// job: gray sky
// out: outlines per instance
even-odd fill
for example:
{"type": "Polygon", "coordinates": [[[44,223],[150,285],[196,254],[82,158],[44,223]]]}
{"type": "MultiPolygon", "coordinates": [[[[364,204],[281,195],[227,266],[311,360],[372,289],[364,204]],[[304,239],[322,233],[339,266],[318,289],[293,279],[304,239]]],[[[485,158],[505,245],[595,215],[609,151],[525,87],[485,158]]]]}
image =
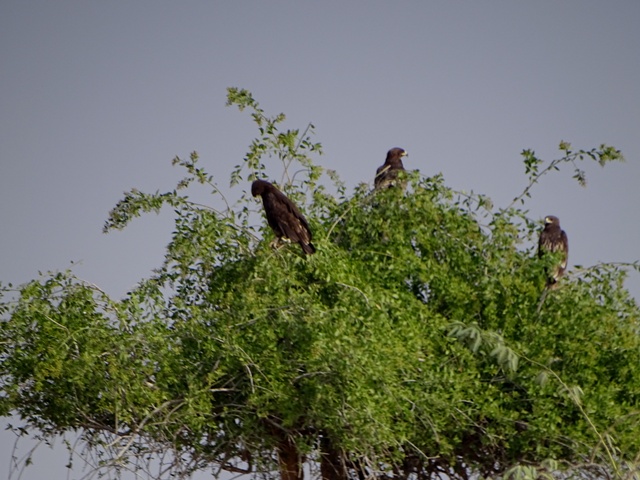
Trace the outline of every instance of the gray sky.
{"type": "MultiPolygon", "coordinates": [[[[587,167],[588,188],[579,187],[568,170],[550,177],[533,190],[530,216],[558,215],[571,243],[570,265],[590,265],[600,261],[630,261],[640,258],[640,1],[605,2],[582,0],[521,2],[257,1],[213,2],[106,2],[2,0],[0,8],[0,282],[22,283],[36,277],[39,271],[67,269],[73,260],[75,273],[118,298],[161,262],[171,229],[170,213],[138,219],[125,231],[104,235],[100,232],[108,211],[132,186],[147,191],[171,189],[183,173],[170,165],[171,158],[198,151],[203,165],[226,187],[231,168],[240,162],[255,132],[248,114],[224,107],[227,86],[249,88],[268,114],[287,113],[287,127],[302,127],[313,121],[325,151],[320,163],[337,170],[350,187],[372,178],[390,146],[402,146],[411,153],[405,167],[430,175],[441,171],[450,187],[488,194],[497,206],[505,206],[526,186],[520,152],[531,147],[545,159],[556,158],[559,140],[571,141],[575,148],[591,148],[607,142],[622,150],[628,163],[587,167]]],[[[21,478],[25,480],[67,478],[65,451],[44,449],[21,478]]],[[[0,478],[6,473],[14,437],[0,431],[0,478]]],[[[627,285],[636,298],[640,298],[640,279],[634,274],[627,285]]]]}

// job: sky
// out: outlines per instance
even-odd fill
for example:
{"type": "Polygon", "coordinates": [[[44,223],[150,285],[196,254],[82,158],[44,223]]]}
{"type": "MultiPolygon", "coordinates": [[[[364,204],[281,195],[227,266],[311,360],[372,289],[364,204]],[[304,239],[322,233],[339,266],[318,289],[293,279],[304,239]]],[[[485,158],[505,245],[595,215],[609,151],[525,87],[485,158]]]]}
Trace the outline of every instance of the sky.
{"type": "MultiPolygon", "coordinates": [[[[586,150],[606,143],[621,149],[627,161],[605,167],[585,163],[588,187],[577,186],[570,167],[549,177],[533,189],[527,208],[534,219],[556,214],[570,238],[570,266],[640,259],[640,2],[579,0],[522,2],[345,1],[107,2],[2,0],[0,12],[0,282],[18,284],[37,278],[39,271],[71,269],[118,299],[162,262],[172,227],[170,212],[145,216],[123,231],[105,235],[101,231],[108,212],[131,187],[152,192],[172,189],[184,173],[171,165],[172,158],[198,151],[202,163],[226,189],[230,170],[241,162],[256,132],[248,114],[225,106],[227,87],[248,88],[268,114],[286,113],[288,128],[303,128],[311,121],[325,152],[318,162],[337,171],[351,189],[360,182],[371,182],[388,149],[398,145],[410,152],[404,166],[427,175],[442,173],[451,188],[487,194],[497,206],[505,206],[527,186],[520,152],[528,147],[548,161],[558,157],[561,139],[586,150]]],[[[61,446],[41,447],[21,479],[81,478],[87,471],[65,469],[67,455],[61,446]]],[[[0,430],[0,478],[7,472],[15,435],[0,430]]],[[[640,299],[640,278],[632,274],[626,284],[633,295],[640,299]]],[[[18,453],[27,451],[29,442],[22,442],[18,453]]]]}

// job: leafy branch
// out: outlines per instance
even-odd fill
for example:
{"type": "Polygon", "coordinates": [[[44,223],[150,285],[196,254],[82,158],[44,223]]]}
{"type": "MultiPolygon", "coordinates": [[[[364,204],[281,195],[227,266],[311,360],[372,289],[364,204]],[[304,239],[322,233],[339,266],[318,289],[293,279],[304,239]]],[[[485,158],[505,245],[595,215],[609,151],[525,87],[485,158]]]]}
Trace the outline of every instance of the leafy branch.
{"type": "Polygon", "coordinates": [[[301,134],[300,129],[288,129],[280,132],[280,125],[287,119],[283,112],[269,118],[248,90],[231,87],[227,89],[227,106],[237,106],[241,112],[246,108],[252,110],[251,115],[258,128],[259,136],[251,142],[248,153],[244,156],[244,163],[236,166],[232,172],[230,185],[234,186],[242,181],[250,182],[258,178],[266,169],[263,157],[276,157],[281,163],[283,171],[282,182],[285,188],[293,183],[294,176],[290,171],[294,162],[299,163],[308,173],[307,181],[312,189],[323,170],[314,164],[309,155],[313,153],[322,155],[322,144],[311,141],[315,126],[310,122],[301,134]],[[246,168],[249,172],[247,176],[243,179],[242,172],[246,168]]]}
{"type": "Polygon", "coordinates": [[[530,181],[521,194],[514,198],[506,210],[510,209],[518,202],[524,205],[524,198],[531,198],[530,192],[534,185],[538,183],[542,177],[552,171],[559,171],[562,164],[571,164],[574,168],[574,177],[582,187],[586,187],[586,174],[577,164],[578,161],[583,161],[589,159],[595,161],[602,167],[611,162],[616,161],[624,161],[624,157],[621,151],[602,143],[599,148],[594,148],[590,150],[583,150],[573,151],[570,143],[561,140],[559,148],[564,154],[562,157],[553,160],[544,167],[544,160],[538,158],[533,150],[526,149],[521,153],[525,167],[525,173],[530,181]]]}
{"type": "Polygon", "coordinates": [[[616,478],[622,479],[623,476],[615,457],[614,448],[611,443],[611,437],[606,434],[606,440],[594,423],[590,415],[585,411],[582,400],[584,393],[581,387],[577,385],[571,386],[567,385],[557,373],[547,366],[523,355],[522,357],[528,362],[542,370],[536,380],[543,385],[547,382],[547,376],[553,377],[560,385],[569,398],[578,409],[598,439],[598,445],[602,445],[606,453],[608,464],[614,471],[616,478]]]}
{"type": "Polygon", "coordinates": [[[506,345],[502,336],[492,331],[486,331],[480,328],[476,322],[467,325],[459,321],[450,323],[448,335],[456,338],[468,346],[469,349],[475,354],[481,351],[487,354],[496,360],[498,364],[504,371],[512,373],[517,371],[518,367],[519,357],[514,350],[506,345]]]}

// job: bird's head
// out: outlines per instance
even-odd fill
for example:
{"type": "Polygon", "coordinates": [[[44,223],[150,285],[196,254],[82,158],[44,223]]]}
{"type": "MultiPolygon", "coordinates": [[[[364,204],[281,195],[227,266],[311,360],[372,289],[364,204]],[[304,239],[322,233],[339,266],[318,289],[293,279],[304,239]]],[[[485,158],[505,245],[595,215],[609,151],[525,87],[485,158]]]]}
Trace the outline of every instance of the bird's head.
{"type": "Polygon", "coordinates": [[[407,151],[402,148],[398,147],[393,147],[395,148],[390,149],[387,154],[387,160],[393,160],[391,159],[397,160],[401,159],[403,157],[408,156],[408,155],[407,151]]]}
{"type": "Polygon", "coordinates": [[[560,222],[558,217],[551,215],[545,217],[544,222],[545,226],[550,225],[560,225],[560,222]]]}
{"type": "Polygon", "coordinates": [[[251,188],[251,192],[254,197],[259,196],[260,196],[266,191],[273,187],[270,183],[264,180],[262,180],[258,179],[253,182],[251,188]]]}

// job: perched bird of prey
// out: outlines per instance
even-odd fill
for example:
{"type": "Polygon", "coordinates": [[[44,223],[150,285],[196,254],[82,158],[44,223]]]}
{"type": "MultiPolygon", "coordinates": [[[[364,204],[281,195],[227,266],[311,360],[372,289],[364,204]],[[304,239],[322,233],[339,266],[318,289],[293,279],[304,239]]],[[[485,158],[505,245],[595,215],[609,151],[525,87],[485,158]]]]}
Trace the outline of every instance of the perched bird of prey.
{"type": "Polygon", "coordinates": [[[377,190],[392,187],[397,185],[404,189],[406,186],[406,181],[398,181],[397,178],[400,171],[404,172],[405,170],[402,161],[402,157],[407,156],[407,152],[403,149],[396,146],[388,151],[384,164],[377,169],[373,187],[377,190]]]}
{"type": "Polygon", "coordinates": [[[311,242],[312,236],[309,226],[305,218],[298,209],[295,204],[272,184],[263,180],[255,180],[252,185],[251,190],[253,197],[261,196],[267,220],[269,225],[272,229],[279,241],[292,242],[299,243],[302,249],[305,254],[311,254],[315,253],[315,248],[311,242]]]}
{"type": "Polygon", "coordinates": [[[559,219],[555,216],[550,215],[545,218],[545,225],[540,235],[538,250],[538,255],[541,259],[547,253],[552,253],[561,252],[561,258],[559,263],[547,271],[547,287],[552,289],[556,287],[558,281],[563,275],[567,266],[568,256],[568,238],[565,232],[561,229],[559,219]]]}

